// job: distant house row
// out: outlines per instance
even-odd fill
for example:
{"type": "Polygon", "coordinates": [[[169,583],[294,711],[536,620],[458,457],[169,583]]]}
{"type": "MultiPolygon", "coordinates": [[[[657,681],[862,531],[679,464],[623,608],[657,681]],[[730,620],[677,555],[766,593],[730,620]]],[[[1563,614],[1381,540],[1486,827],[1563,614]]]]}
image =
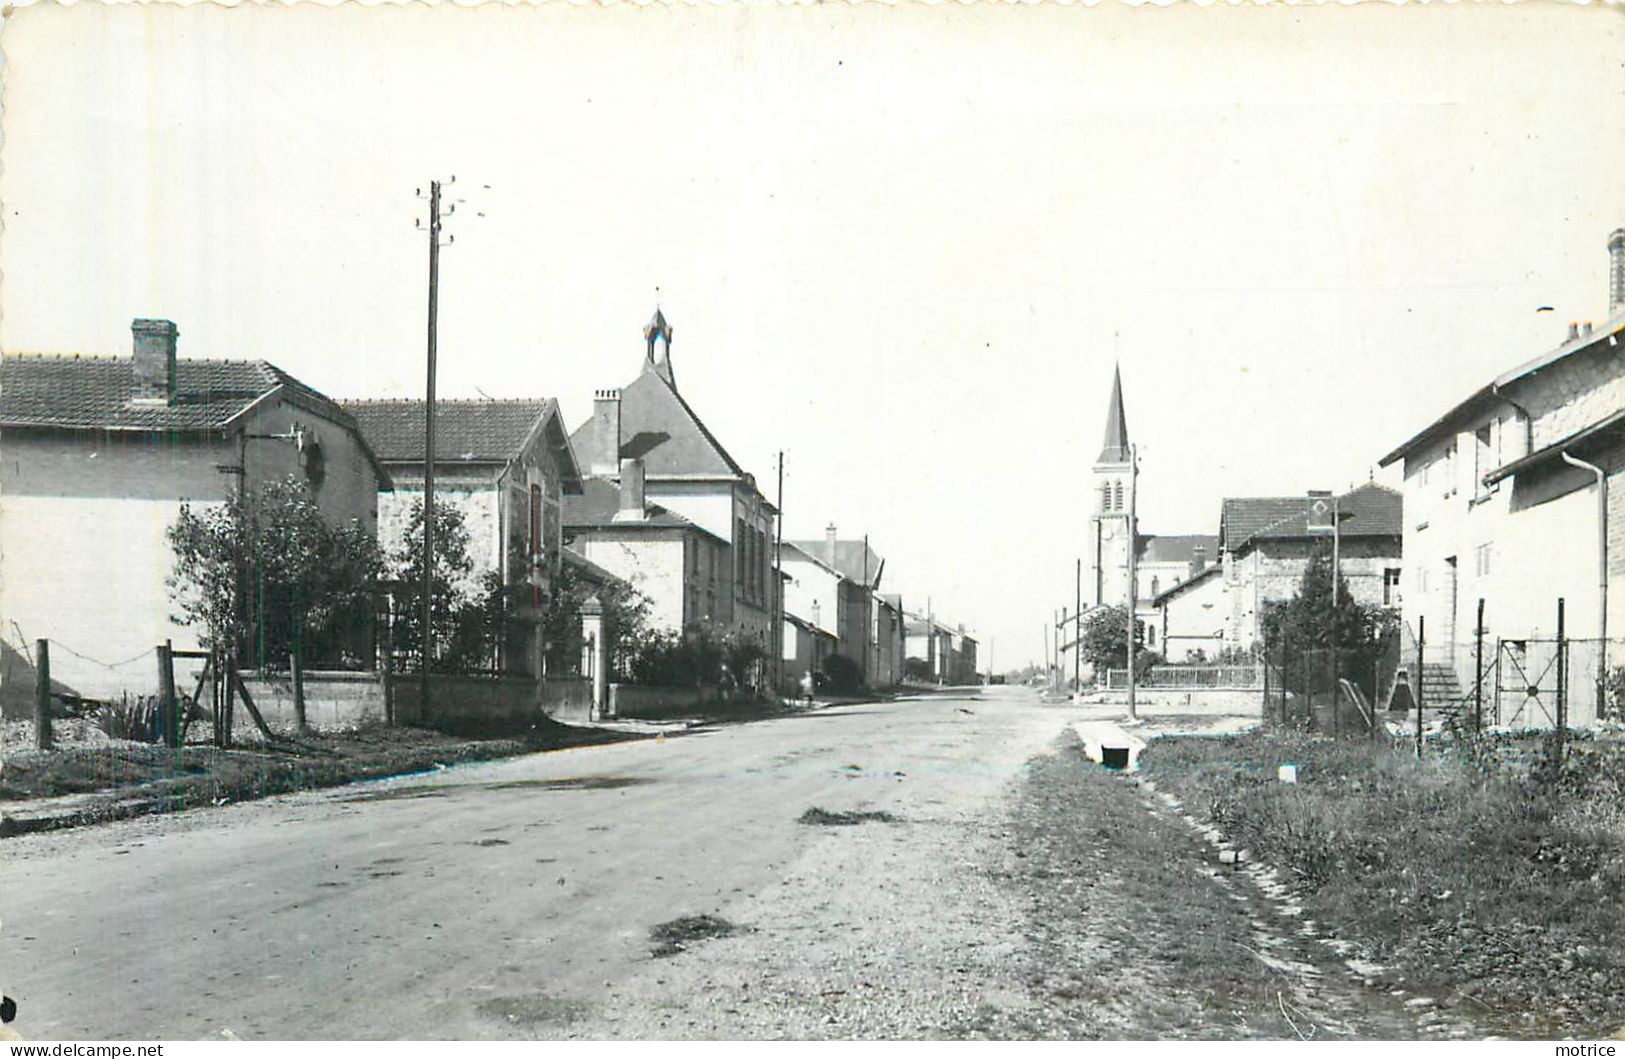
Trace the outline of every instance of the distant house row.
{"type": "MultiPolygon", "coordinates": [[[[52,681],[66,693],[96,698],[153,690],[151,646],[164,641],[195,649],[199,630],[178,626],[169,594],[172,553],[165,535],[183,507],[217,505],[291,475],[303,480],[328,521],[356,521],[389,548],[400,547],[425,486],[425,407],[415,400],[337,401],[264,361],[198,360],[178,357],[179,328],[167,320],[137,319],[129,357],[19,355],[0,358],[0,699],[14,709],[32,693],[32,643],[53,640],[52,681]]],[[[915,639],[900,596],[880,592],[886,563],[864,540],[778,541],[777,510],[678,392],[671,365],[671,327],[659,310],[644,331],[644,362],[637,376],[622,388],[597,391],[590,419],[569,432],[554,398],[437,402],[434,454],[436,503],[456,507],[470,536],[469,589],[489,572],[524,590],[496,662],[503,671],[540,676],[560,661],[544,633],[544,617],[560,578],[633,588],[647,601],[650,626],[677,634],[749,639],[781,662],[769,670],[790,690],[837,653],[855,662],[864,684],[888,686],[913,678],[943,683],[975,678],[974,641],[962,631],[915,639]]],[[[377,627],[357,628],[345,654],[365,665],[377,656],[377,627]]]]}

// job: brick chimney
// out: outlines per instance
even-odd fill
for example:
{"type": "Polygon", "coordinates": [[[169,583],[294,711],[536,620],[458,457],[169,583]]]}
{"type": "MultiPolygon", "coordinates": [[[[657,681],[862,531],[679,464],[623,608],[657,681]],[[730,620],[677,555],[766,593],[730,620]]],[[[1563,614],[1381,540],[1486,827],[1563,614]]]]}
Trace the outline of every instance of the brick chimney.
{"type": "Polygon", "coordinates": [[[169,320],[137,318],[132,321],[134,377],[131,397],[137,401],[170,403],[175,394],[176,355],[178,332],[176,325],[169,320]]]}
{"type": "Polygon", "coordinates": [[[825,548],[826,552],[825,559],[828,565],[832,567],[836,566],[837,546],[837,527],[832,521],[826,528],[825,548]]]}
{"type": "Polygon", "coordinates": [[[617,388],[595,391],[594,407],[587,472],[589,476],[608,477],[615,475],[621,467],[620,454],[621,420],[621,393],[617,388]]]}
{"type": "Polygon", "coordinates": [[[1625,304],[1625,228],[1617,228],[1610,235],[1607,245],[1610,258],[1610,285],[1609,310],[1610,316],[1625,304]]]}
{"type": "Polygon", "coordinates": [[[642,458],[629,458],[620,461],[620,498],[619,507],[614,517],[615,522],[634,521],[642,521],[646,517],[645,496],[645,468],[642,458]]]}
{"type": "Polygon", "coordinates": [[[1207,567],[1206,545],[1198,544],[1193,547],[1189,568],[1190,576],[1194,577],[1199,574],[1207,567]]]}

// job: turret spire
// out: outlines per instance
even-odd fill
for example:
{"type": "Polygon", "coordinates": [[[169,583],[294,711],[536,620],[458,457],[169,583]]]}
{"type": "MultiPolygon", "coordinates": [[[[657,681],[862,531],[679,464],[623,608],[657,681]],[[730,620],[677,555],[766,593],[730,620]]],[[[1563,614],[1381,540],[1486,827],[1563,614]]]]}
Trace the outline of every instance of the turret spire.
{"type": "Polygon", "coordinates": [[[650,367],[669,383],[675,386],[670,356],[672,330],[657,303],[656,312],[643,330],[647,351],[647,363],[646,367],[650,367]],[[657,356],[656,348],[657,340],[661,346],[657,356]]]}

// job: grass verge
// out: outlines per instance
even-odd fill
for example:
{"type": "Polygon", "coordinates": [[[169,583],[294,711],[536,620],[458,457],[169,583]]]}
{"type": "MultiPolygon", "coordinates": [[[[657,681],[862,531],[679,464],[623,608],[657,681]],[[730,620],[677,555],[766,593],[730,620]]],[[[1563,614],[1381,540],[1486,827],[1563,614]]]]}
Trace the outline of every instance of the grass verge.
{"type": "Polygon", "coordinates": [[[157,746],[74,747],[10,755],[0,773],[0,837],[137,816],[166,813],[420,771],[457,763],[496,759],[544,750],[625,740],[641,736],[547,722],[522,733],[501,738],[469,739],[421,729],[376,727],[342,734],[310,734],[299,739],[306,749],[296,753],[257,748],[223,750],[198,745],[172,749],[157,746]],[[14,805],[19,801],[77,794],[91,795],[66,806],[14,805]],[[3,812],[8,800],[18,812],[3,812]]]}
{"type": "Polygon", "coordinates": [[[1573,739],[1562,762],[1536,740],[1502,739],[1431,754],[1420,762],[1400,747],[1293,734],[1254,732],[1238,736],[1156,739],[1139,757],[1142,771],[1287,875],[1311,914],[1369,952],[1416,988],[1459,993],[1530,1036],[1607,1036],[1625,1022],[1625,745],[1573,739]],[[1297,764],[1297,783],[1279,783],[1276,771],[1281,764],[1297,764]]]}

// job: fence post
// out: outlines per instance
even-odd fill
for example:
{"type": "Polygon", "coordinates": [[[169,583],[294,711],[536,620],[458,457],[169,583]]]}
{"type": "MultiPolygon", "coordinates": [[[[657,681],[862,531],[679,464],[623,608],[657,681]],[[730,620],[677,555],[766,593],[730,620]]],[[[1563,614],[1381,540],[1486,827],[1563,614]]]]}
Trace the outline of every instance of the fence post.
{"type": "Polygon", "coordinates": [[[1422,760],[1424,740],[1423,730],[1424,674],[1425,616],[1418,616],[1418,625],[1413,696],[1416,716],[1415,729],[1415,749],[1417,760],[1422,760]]]}
{"type": "Polygon", "coordinates": [[[1314,675],[1313,668],[1313,649],[1306,649],[1303,653],[1303,663],[1304,689],[1306,705],[1306,730],[1311,731],[1315,729],[1313,686],[1314,675]]]}
{"type": "Polygon", "coordinates": [[[1560,759],[1564,749],[1567,716],[1566,701],[1568,686],[1567,658],[1568,648],[1565,632],[1565,601],[1563,597],[1557,599],[1556,666],[1557,671],[1556,712],[1557,742],[1560,759]]]}
{"type": "Polygon", "coordinates": [[[159,726],[164,745],[176,749],[180,744],[178,716],[178,704],[175,690],[171,643],[167,641],[157,646],[159,686],[159,726]]]}
{"type": "Polygon", "coordinates": [[[1476,615],[1475,644],[1474,718],[1474,730],[1477,735],[1482,732],[1483,682],[1484,677],[1483,654],[1485,600],[1481,597],[1477,601],[1476,615]]]}
{"type": "Polygon", "coordinates": [[[34,710],[35,741],[37,749],[50,750],[53,744],[51,705],[51,684],[49,662],[49,639],[41,638],[36,640],[36,655],[35,659],[36,679],[34,710]]]}

